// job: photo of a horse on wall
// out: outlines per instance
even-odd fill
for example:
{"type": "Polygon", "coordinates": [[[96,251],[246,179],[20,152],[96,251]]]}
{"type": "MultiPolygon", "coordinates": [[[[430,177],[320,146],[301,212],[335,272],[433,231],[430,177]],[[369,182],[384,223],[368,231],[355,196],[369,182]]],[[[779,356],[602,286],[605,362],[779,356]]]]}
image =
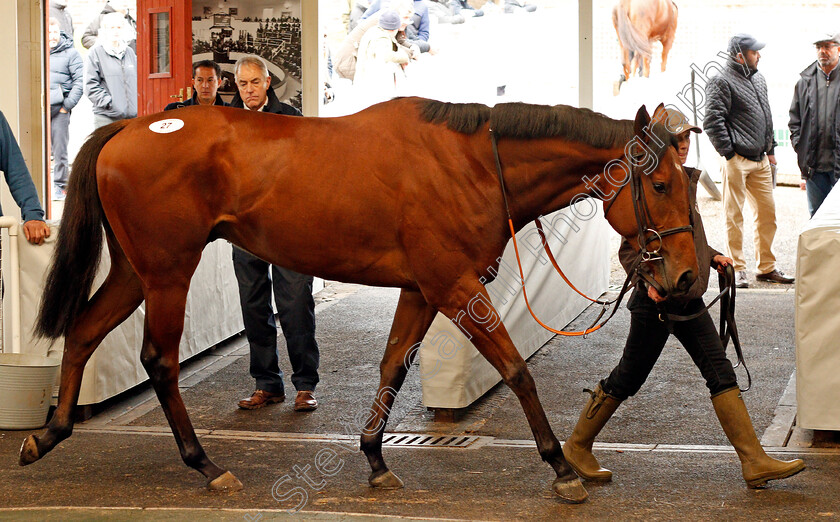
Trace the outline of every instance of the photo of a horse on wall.
{"type": "Polygon", "coordinates": [[[661,72],[666,70],[668,54],[674,42],[678,17],[678,8],[672,0],[621,0],[613,9],[612,17],[622,54],[623,72],[613,92],[616,96],[622,83],[630,78],[631,74],[640,69],[640,76],[649,77],[653,42],[660,41],[662,46],[661,72]]]}

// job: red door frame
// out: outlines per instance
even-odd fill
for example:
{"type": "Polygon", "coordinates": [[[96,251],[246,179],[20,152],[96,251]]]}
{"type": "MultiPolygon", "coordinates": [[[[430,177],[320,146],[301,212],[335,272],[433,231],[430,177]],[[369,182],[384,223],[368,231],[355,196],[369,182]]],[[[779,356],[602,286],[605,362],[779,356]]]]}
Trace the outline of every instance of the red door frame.
{"type": "Polygon", "coordinates": [[[161,112],[167,103],[179,100],[179,93],[185,101],[191,89],[192,39],[192,0],[137,0],[137,43],[138,75],[138,116],[161,112]],[[153,39],[151,17],[159,13],[169,13],[170,71],[162,73],[152,73],[153,39]]]}

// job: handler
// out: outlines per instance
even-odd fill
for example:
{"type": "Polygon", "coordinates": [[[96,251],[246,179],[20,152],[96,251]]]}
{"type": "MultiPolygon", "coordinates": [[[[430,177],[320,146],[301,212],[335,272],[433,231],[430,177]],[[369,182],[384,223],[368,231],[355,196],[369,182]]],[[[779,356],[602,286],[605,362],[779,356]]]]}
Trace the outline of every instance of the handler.
{"type": "MultiPolygon", "coordinates": [[[[655,288],[647,286],[636,276],[634,282],[636,286],[627,305],[631,313],[631,326],[622,357],[609,376],[596,386],[582,412],[572,434],[563,446],[564,457],[582,479],[608,481],[612,479],[612,471],[601,467],[591,451],[594,440],[621,403],[641,388],[661,353],[670,333],[665,323],[660,320],[656,304],[664,301],[655,288]]],[[[766,455],[756,435],[738,387],[735,374],[707,309],[696,319],[673,323],[673,331],[705,378],[715,412],[725,433],[741,460],[743,476],[750,488],[763,487],[767,481],[789,477],[805,468],[803,460],[779,461],[766,455]]],[[[691,315],[705,308],[702,297],[708,286],[709,266],[721,272],[734,261],[708,246],[701,218],[696,205],[696,191],[700,170],[682,167],[690,179],[689,193],[693,222],[693,231],[697,260],[701,269],[696,281],[685,296],[665,306],[670,314],[691,315]]],[[[683,114],[669,109],[669,126],[676,136],[680,161],[684,164],[688,155],[691,132],[702,132],[699,128],[689,124],[683,114]]],[[[625,239],[619,250],[620,261],[627,271],[638,254],[625,239]]]]}

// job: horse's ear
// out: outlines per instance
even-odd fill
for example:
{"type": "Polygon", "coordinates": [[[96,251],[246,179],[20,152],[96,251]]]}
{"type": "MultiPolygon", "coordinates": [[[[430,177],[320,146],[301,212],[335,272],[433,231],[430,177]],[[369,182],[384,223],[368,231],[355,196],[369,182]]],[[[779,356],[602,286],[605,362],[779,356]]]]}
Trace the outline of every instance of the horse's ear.
{"type": "Polygon", "coordinates": [[[643,130],[647,127],[651,120],[644,105],[642,105],[637,112],[635,119],[634,130],[635,135],[646,139],[646,135],[643,130]]]}
{"type": "Polygon", "coordinates": [[[652,121],[662,123],[666,123],[669,119],[669,115],[665,108],[664,103],[660,103],[656,108],[652,116],[652,121]]]}

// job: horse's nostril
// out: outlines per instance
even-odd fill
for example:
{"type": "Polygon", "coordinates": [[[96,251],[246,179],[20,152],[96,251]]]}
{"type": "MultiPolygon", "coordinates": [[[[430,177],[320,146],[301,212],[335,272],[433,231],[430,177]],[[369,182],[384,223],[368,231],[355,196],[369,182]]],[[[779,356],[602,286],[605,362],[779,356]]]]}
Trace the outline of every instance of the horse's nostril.
{"type": "Polygon", "coordinates": [[[684,292],[688,290],[695,280],[695,273],[691,270],[687,270],[680,276],[677,282],[677,289],[684,292]]]}

